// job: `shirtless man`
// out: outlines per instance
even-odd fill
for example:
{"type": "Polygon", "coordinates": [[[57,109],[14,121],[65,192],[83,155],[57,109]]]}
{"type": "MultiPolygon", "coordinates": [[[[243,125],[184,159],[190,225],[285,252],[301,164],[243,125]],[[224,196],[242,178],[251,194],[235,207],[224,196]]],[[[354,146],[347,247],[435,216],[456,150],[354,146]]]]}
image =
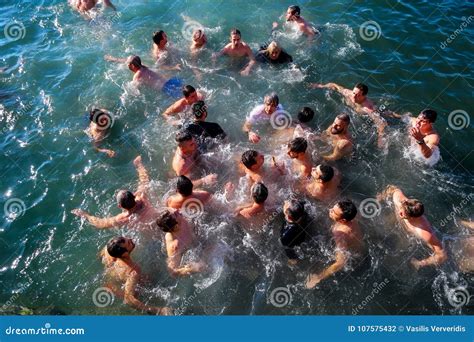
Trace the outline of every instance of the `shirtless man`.
{"type": "Polygon", "coordinates": [[[139,179],[139,184],[136,192],[135,193],[125,190],[120,190],[116,196],[118,205],[118,207],[122,209],[122,213],[112,217],[103,218],[95,217],[80,209],[75,209],[71,211],[72,214],[86,219],[91,224],[97,228],[104,229],[116,227],[125,225],[134,226],[136,225],[141,228],[150,228],[157,213],[155,208],[150,202],[147,193],[147,188],[150,182],[148,174],[142,162],[141,156],[139,156],[134,159],[134,164],[138,173],[139,179]]]}
{"type": "Polygon", "coordinates": [[[368,86],[362,83],[357,83],[352,90],[343,87],[335,83],[320,84],[318,83],[311,83],[310,87],[314,89],[329,89],[337,92],[343,96],[347,105],[354,109],[359,114],[368,115],[375,125],[377,129],[378,137],[378,147],[384,147],[384,130],[387,125],[385,121],[376,110],[373,102],[367,97],[368,91],[368,86]]]}
{"type": "Polygon", "coordinates": [[[311,170],[311,177],[309,181],[306,185],[306,190],[309,195],[314,198],[321,201],[326,202],[330,202],[338,195],[339,191],[338,187],[340,183],[341,179],[340,174],[338,170],[328,165],[324,164],[321,164],[311,170]]]}
{"type": "Polygon", "coordinates": [[[207,42],[207,38],[203,30],[201,29],[196,29],[193,33],[193,37],[192,42],[190,48],[192,56],[193,55],[195,55],[202,50],[205,46],[207,42]]]}
{"type": "Polygon", "coordinates": [[[313,288],[323,280],[330,277],[344,268],[351,256],[359,256],[364,254],[364,248],[363,235],[357,223],[354,219],[357,214],[357,207],[349,200],[344,200],[335,204],[329,211],[329,216],[334,222],[331,232],[336,246],[334,259],[336,260],[329,266],[319,273],[309,274],[305,286],[309,289],[313,288]]]}
{"type": "Polygon", "coordinates": [[[167,61],[169,65],[169,54],[170,52],[167,47],[168,41],[166,33],[162,30],[154,32],[152,39],[153,41],[152,54],[160,68],[166,70],[175,70],[180,71],[181,69],[180,63],[173,66],[167,65],[167,61]]]}
{"type": "Polygon", "coordinates": [[[204,96],[200,93],[196,91],[194,87],[190,85],[187,85],[182,88],[183,97],[167,108],[163,114],[166,117],[172,116],[185,111],[189,109],[192,105],[198,101],[203,100],[204,96]]]}
{"type": "Polygon", "coordinates": [[[113,120],[112,116],[109,112],[104,109],[92,109],[89,114],[89,119],[90,123],[88,128],[85,133],[88,134],[92,140],[95,148],[97,152],[106,153],[110,158],[115,156],[115,151],[108,149],[100,148],[101,143],[102,143],[109,133],[113,120]]]}
{"type": "Polygon", "coordinates": [[[143,65],[139,56],[131,56],[128,58],[117,58],[109,55],[105,55],[104,59],[111,62],[124,63],[128,65],[129,70],[134,73],[133,81],[132,83],[136,86],[142,86],[142,85],[159,90],[162,90],[167,80],[162,76],[143,65]]]}
{"type": "Polygon", "coordinates": [[[299,169],[299,178],[304,180],[308,179],[311,175],[312,165],[311,155],[306,152],[308,145],[306,139],[299,137],[301,138],[296,138],[291,141],[288,145],[288,151],[287,153],[290,158],[294,160],[294,165],[296,169],[299,169]]]}
{"type": "Polygon", "coordinates": [[[167,254],[167,264],[169,272],[174,276],[186,276],[195,273],[202,272],[205,268],[205,264],[202,262],[192,262],[185,265],[181,265],[183,254],[192,247],[195,241],[195,236],[192,227],[178,210],[172,210],[164,210],[156,220],[156,224],[166,233],[165,238],[167,254]]]}
{"type": "Polygon", "coordinates": [[[349,130],[350,119],[349,115],[345,114],[339,114],[335,119],[332,125],[325,131],[324,136],[328,138],[331,142],[334,148],[333,152],[329,155],[323,156],[324,159],[328,161],[335,161],[340,159],[351,154],[353,148],[353,144],[349,130]]]}
{"type": "Polygon", "coordinates": [[[206,191],[202,190],[193,190],[193,182],[187,177],[182,175],[177,178],[176,185],[176,190],[177,194],[170,196],[166,201],[166,206],[170,208],[176,209],[180,209],[185,202],[193,199],[197,200],[203,204],[207,203],[211,198],[212,194],[206,191]]]}
{"type": "MultiPolygon", "coordinates": [[[[69,2],[76,10],[82,14],[85,14],[92,9],[96,7],[99,1],[97,0],[70,0],[69,2]]],[[[116,11],[115,7],[110,0],[102,0],[102,1],[104,8],[108,8],[107,7],[111,8],[116,11]]]]}
{"type": "Polygon", "coordinates": [[[124,298],[124,303],[129,305],[137,309],[151,314],[164,315],[171,315],[171,309],[165,307],[161,308],[147,305],[142,302],[137,298],[136,293],[137,286],[140,282],[141,271],[139,266],[132,261],[130,254],[135,249],[135,243],[129,238],[121,237],[117,237],[110,240],[105,248],[99,254],[105,267],[105,275],[108,281],[106,287],[111,289],[114,294],[124,298]]]}
{"type": "Polygon", "coordinates": [[[427,266],[436,266],[445,262],[447,258],[447,255],[440,242],[436,236],[430,223],[424,215],[424,206],[420,201],[406,197],[402,191],[397,186],[389,185],[386,190],[377,196],[377,200],[383,200],[389,198],[393,201],[397,218],[401,223],[408,233],[422,240],[432,250],[433,254],[427,258],[422,260],[411,259],[411,264],[417,269],[427,266]]]}
{"type": "Polygon", "coordinates": [[[285,174],[284,167],[277,164],[274,157],[272,157],[272,168],[268,171],[264,166],[265,157],[257,151],[253,150],[248,150],[242,154],[241,161],[246,176],[250,179],[251,183],[256,183],[265,181],[263,179],[269,180],[273,180],[276,176],[278,177],[285,174]]]}
{"type": "MultiPolygon", "coordinates": [[[[310,38],[314,37],[316,34],[320,33],[314,29],[304,18],[299,15],[301,11],[299,6],[293,5],[288,7],[285,17],[287,22],[294,24],[298,29],[301,32],[310,38]]],[[[278,22],[273,22],[273,31],[278,27],[278,22]]]]}
{"type": "MultiPolygon", "coordinates": [[[[283,107],[279,102],[279,98],[276,93],[271,93],[264,96],[264,103],[255,107],[250,113],[246,119],[242,129],[248,136],[249,141],[253,143],[258,143],[261,138],[256,132],[252,131],[252,125],[262,122],[271,120],[273,115],[277,115],[283,111],[283,107]]],[[[277,118],[273,118],[274,121],[278,120],[277,118]]]]}
{"type": "Polygon", "coordinates": [[[268,189],[262,182],[258,182],[253,185],[251,189],[251,193],[253,201],[253,203],[251,204],[244,205],[237,207],[235,211],[237,215],[241,216],[246,219],[249,220],[258,214],[265,211],[265,207],[264,203],[268,197],[268,189]]]}
{"type": "Polygon", "coordinates": [[[411,118],[411,127],[409,133],[411,137],[413,142],[416,142],[419,150],[424,158],[429,159],[437,149],[439,149],[440,136],[435,130],[433,126],[436,120],[437,116],[436,111],[429,109],[425,109],[419,114],[417,118],[411,118]]]}
{"type": "Polygon", "coordinates": [[[242,41],[241,36],[241,32],[237,29],[232,29],[230,33],[230,42],[219,52],[212,55],[214,62],[219,56],[225,55],[238,58],[247,57],[249,58],[249,63],[241,71],[241,76],[248,76],[255,62],[254,54],[250,48],[246,43],[242,41]]]}
{"type": "MultiPolygon", "coordinates": [[[[175,171],[177,176],[183,175],[190,178],[199,162],[200,153],[197,147],[197,143],[192,134],[184,130],[177,132],[175,140],[178,144],[172,163],[173,170],[175,171]]],[[[199,187],[205,184],[214,184],[217,179],[217,174],[211,174],[200,179],[193,181],[194,186],[199,187]]]]}

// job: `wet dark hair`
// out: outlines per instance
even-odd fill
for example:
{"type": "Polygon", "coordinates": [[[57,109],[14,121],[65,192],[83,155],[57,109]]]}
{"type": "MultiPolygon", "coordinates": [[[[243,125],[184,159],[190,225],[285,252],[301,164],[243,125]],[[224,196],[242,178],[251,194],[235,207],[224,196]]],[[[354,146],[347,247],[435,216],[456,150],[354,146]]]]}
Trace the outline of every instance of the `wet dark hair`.
{"type": "Polygon", "coordinates": [[[157,45],[161,44],[160,43],[164,38],[164,36],[165,32],[163,30],[159,30],[159,31],[154,32],[153,37],[152,36],[153,42],[157,45]]]}
{"type": "Polygon", "coordinates": [[[258,182],[253,185],[251,189],[252,197],[256,204],[263,204],[268,197],[268,190],[266,186],[262,183],[258,182]]]}
{"type": "Polygon", "coordinates": [[[431,109],[425,109],[419,114],[421,115],[425,118],[431,122],[429,123],[434,123],[436,120],[437,116],[437,112],[431,109]]]}
{"type": "Polygon", "coordinates": [[[185,130],[180,130],[182,131],[178,131],[175,136],[175,140],[177,143],[181,143],[183,142],[192,140],[193,138],[192,134],[189,131],[185,130]]]}
{"type": "Polygon", "coordinates": [[[205,103],[205,102],[200,100],[193,104],[192,109],[193,114],[196,119],[201,119],[205,112],[207,115],[207,107],[205,103]]]}
{"type": "Polygon", "coordinates": [[[423,203],[416,199],[408,199],[402,203],[402,208],[406,214],[410,217],[416,218],[422,216],[424,213],[424,207],[423,203]]]}
{"type": "Polygon", "coordinates": [[[368,86],[362,83],[358,83],[354,86],[357,88],[361,90],[363,95],[367,95],[368,91],[368,86]]]}
{"type": "Polygon", "coordinates": [[[125,238],[123,237],[116,237],[109,240],[106,247],[109,255],[115,258],[121,258],[124,253],[128,251],[127,250],[126,248],[122,246],[125,242],[125,238]]]}
{"type": "Polygon", "coordinates": [[[128,210],[132,209],[136,204],[135,197],[135,196],[131,191],[125,190],[120,190],[116,196],[117,202],[121,208],[128,210]]]}
{"type": "Polygon", "coordinates": [[[337,115],[337,119],[341,120],[347,123],[350,123],[350,116],[347,114],[344,113],[342,114],[337,115]]]}
{"type": "Polygon", "coordinates": [[[162,229],[162,231],[167,232],[171,232],[178,222],[177,221],[174,217],[169,210],[165,210],[159,214],[157,220],[156,218],[156,223],[158,227],[162,229]]]}
{"type": "Polygon", "coordinates": [[[294,15],[299,16],[301,12],[300,7],[296,5],[292,5],[287,8],[291,10],[291,14],[294,15]]]}
{"type": "Polygon", "coordinates": [[[320,163],[319,168],[321,172],[321,176],[320,179],[321,179],[323,183],[330,181],[333,178],[334,174],[334,169],[330,166],[326,164],[321,164],[320,163]]]}
{"type": "Polygon", "coordinates": [[[177,178],[176,186],[177,190],[178,193],[184,196],[189,196],[192,194],[193,190],[193,184],[191,180],[187,177],[183,175],[177,178]]]}
{"type": "Polygon", "coordinates": [[[345,221],[350,221],[356,217],[357,213],[357,209],[353,202],[352,201],[348,199],[344,199],[344,200],[338,202],[337,205],[341,208],[342,212],[342,219],[347,220],[345,221]]]}
{"type": "Polygon", "coordinates": [[[303,137],[299,137],[294,139],[288,144],[288,147],[289,151],[296,153],[305,153],[308,145],[306,139],[302,138],[303,137]]]}
{"type": "Polygon", "coordinates": [[[183,95],[185,98],[189,97],[192,93],[196,91],[196,90],[193,86],[189,85],[185,85],[184,87],[183,85],[182,91],[183,95]]]}
{"type": "Polygon", "coordinates": [[[133,65],[138,68],[140,69],[142,67],[142,63],[140,57],[135,55],[131,57],[129,61],[129,64],[133,65]]]}
{"type": "Polygon", "coordinates": [[[249,169],[254,165],[258,162],[257,161],[256,159],[258,155],[258,152],[254,150],[247,150],[242,154],[241,161],[245,167],[249,169]]]}
{"type": "Polygon", "coordinates": [[[231,35],[236,34],[240,36],[241,36],[241,34],[240,30],[239,30],[235,28],[234,28],[232,29],[231,29],[230,33],[231,35]]]}
{"type": "Polygon", "coordinates": [[[274,92],[271,93],[266,95],[265,95],[264,99],[264,103],[268,102],[277,106],[279,105],[279,99],[278,95],[274,92]]]}
{"type": "Polygon", "coordinates": [[[300,220],[302,217],[306,215],[305,209],[304,206],[304,201],[294,199],[290,199],[292,200],[289,200],[289,204],[287,210],[287,214],[291,220],[296,221],[300,220]]]}
{"type": "Polygon", "coordinates": [[[300,122],[305,123],[309,122],[313,119],[314,115],[314,111],[310,108],[308,107],[304,107],[298,112],[297,117],[299,121],[300,122]]]}

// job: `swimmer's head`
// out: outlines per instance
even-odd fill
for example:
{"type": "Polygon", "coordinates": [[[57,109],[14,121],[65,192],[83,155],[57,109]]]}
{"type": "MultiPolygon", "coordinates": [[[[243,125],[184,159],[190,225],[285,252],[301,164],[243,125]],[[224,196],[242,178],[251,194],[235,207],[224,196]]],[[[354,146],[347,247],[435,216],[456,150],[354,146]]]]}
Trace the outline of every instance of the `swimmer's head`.
{"type": "Polygon", "coordinates": [[[158,227],[162,229],[163,232],[171,232],[175,229],[178,224],[177,218],[176,217],[176,213],[178,212],[173,212],[173,213],[169,210],[165,210],[160,213],[159,214],[157,220],[156,218],[156,223],[158,227]]]}
{"type": "Polygon", "coordinates": [[[286,13],[286,19],[287,21],[291,21],[296,19],[300,17],[300,11],[301,13],[300,7],[296,5],[291,5],[293,6],[289,6],[286,13]]]}
{"type": "Polygon", "coordinates": [[[207,43],[207,38],[202,29],[196,29],[193,33],[193,41],[197,47],[200,47],[207,43]]]}
{"type": "Polygon", "coordinates": [[[268,46],[266,50],[267,51],[270,58],[270,59],[275,60],[277,60],[282,50],[278,43],[274,41],[272,41],[268,46]]]}
{"type": "Polygon", "coordinates": [[[134,73],[141,69],[143,65],[142,64],[140,57],[135,55],[136,56],[130,56],[127,60],[128,68],[134,73]]]}
{"type": "Polygon", "coordinates": [[[134,208],[136,204],[135,195],[131,192],[127,190],[120,190],[117,194],[116,198],[118,206],[118,207],[126,210],[130,210],[134,208]]]}
{"type": "Polygon", "coordinates": [[[335,135],[341,134],[345,132],[346,132],[347,129],[350,123],[350,118],[348,114],[339,114],[335,119],[332,126],[331,127],[331,133],[335,135]]]}
{"type": "Polygon", "coordinates": [[[362,83],[357,83],[353,88],[351,97],[354,102],[359,104],[363,103],[366,99],[366,96],[368,92],[368,86],[362,83]]]}
{"type": "Polygon", "coordinates": [[[183,154],[188,154],[193,152],[197,149],[197,145],[195,140],[192,135],[188,131],[184,130],[180,130],[182,131],[177,132],[175,137],[175,141],[178,143],[178,147],[183,154]]]}
{"type": "Polygon", "coordinates": [[[400,216],[407,219],[410,218],[416,218],[422,216],[424,213],[424,207],[423,203],[418,200],[414,199],[410,199],[406,200],[401,203],[401,207],[400,216]]]}
{"type": "Polygon", "coordinates": [[[306,212],[304,206],[304,201],[293,199],[292,199],[284,201],[283,210],[285,217],[286,220],[292,222],[297,222],[301,220],[306,214],[306,212]]]}
{"type": "Polygon", "coordinates": [[[264,110],[266,114],[270,115],[274,112],[275,112],[279,104],[279,98],[277,94],[273,92],[264,96],[264,110]]]}
{"type": "Polygon", "coordinates": [[[252,197],[255,203],[259,204],[263,204],[266,200],[268,197],[268,190],[266,186],[262,183],[261,182],[257,182],[252,186],[251,191],[252,197]]]}
{"type": "Polygon", "coordinates": [[[313,118],[314,116],[314,112],[311,108],[307,107],[304,107],[298,112],[297,117],[299,122],[302,123],[306,123],[310,122],[313,118]]]}
{"type": "Polygon", "coordinates": [[[135,247],[135,244],[132,239],[124,237],[115,237],[108,242],[106,247],[109,255],[115,258],[122,258],[127,256],[132,252],[135,247]]]}
{"type": "Polygon", "coordinates": [[[357,209],[356,207],[351,200],[345,199],[344,200],[337,202],[329,211],[329,215],[332,220],[337,221],[348,222],[352,220],[356,217],[357,213],[357,209]]]}
{"type": "Polygon", "coordinates": [[[298,137],[289,142],[288,146],[288,150],[287,153],[290,158],[294,159],[299,157],[303,154],[305,154],[308,145],[306,139],[302,138],[303,137],[298,137]]]}
{"type": "Polygon", "coordinates": [[[205,102],[200,100],[200,101],[195,102],[192,107],[192,111],[195,121],[203,121],[206,119],[207,115],[207,107],[205,103],[205,102]]]}
{"type": "Polygon", "coordinates": [[[110,127],[113,120],[111,114],[101,109],[99,109],[93,108],[89,113],[89,118],[90,122],[91,122],[98,126],[99,129],[104,130],[105,130],[110,127]]]}
{"type": "Polygon", "coordinates": [[[230,41],[232,45],[232,47],[236,47],[240,44],[241,40],[241,33],[239,29],[233,28],[230,32],[230,41]]]}
{"type": "Polygon", "coordinates": [[[182,175],[177,178],[176,185],[176,189],[178,193],[185,197],[192,195],[193,191],[193,184],[191,180],[187,177],[183,175],[182,175]]]}
{"type": "Polygon", "coordinates": [[[197,101],[198,99],[198,95],[195,88],[193,86],[189,85],[185,85],[184,87],[183,85],[182,92],[184,97],[189,103],[193,103],[197,101]]]}
{"type": "Polygon", "coordinates": [[[248,169],[252,171],[256,171],[260,169],[264,162],[264,156],[258,152],[254,150],[247,150],[242,154],[241,161],[244,166],[248,169]]]}
{"type": "Polygon", "coordinates": [[[154,33],[152,38],[154,43],[155,44],[159,46],[161,45],[162,46],[166,45],[167,41],[167,37],[166,33],[162,30],[159,30],[154,33]]]}
{"type": "Polygon", "coordinates": [[[330,166],[326,164],[321,164],[316,167],[312,168],[311,176],[318,181],[322,183],[326,183],[332,180],[334,176],[334,169],[330,166]]]}
{"type": "Polygon", "coordinates": [[[431,109],[424,109],[418,116],[416,119],[416,124],[420,129],[424,129],[428,130],[430,129],[432,124],[436,121],[437,116],[437,112],[431,109]]]}

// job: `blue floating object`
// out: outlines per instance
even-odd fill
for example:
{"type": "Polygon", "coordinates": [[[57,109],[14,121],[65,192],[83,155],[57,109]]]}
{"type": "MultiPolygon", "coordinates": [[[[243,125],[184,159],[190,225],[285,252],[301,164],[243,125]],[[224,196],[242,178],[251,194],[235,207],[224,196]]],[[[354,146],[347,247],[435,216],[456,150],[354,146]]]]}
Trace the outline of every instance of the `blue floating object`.
{"type": "Polygon", "coordinates": [[[174,77],[170,79],[164,84],[162,89],[164,93],[170,96],[175,98],[179,98],[182,97],[182,88],[184,84],[184,82],[180,79],[176,77],[174,77]]]}

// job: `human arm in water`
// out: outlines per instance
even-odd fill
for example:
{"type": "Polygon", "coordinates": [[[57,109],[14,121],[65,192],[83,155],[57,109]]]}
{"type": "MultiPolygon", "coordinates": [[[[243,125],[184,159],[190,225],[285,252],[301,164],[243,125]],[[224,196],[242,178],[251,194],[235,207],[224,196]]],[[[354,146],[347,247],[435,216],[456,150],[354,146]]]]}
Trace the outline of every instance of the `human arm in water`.
{"type": "Polygon", "coordinates": [[[242,130],[246,133],[247,133],[249,141],[253,143],[258,143],[260,140],[261,139],[259,135],[251,130],[251,126],[252,126],[251,122],[248,120],[246,120],[243,126],[242,130]]]}
{"type": "Polygon", "coordinates": [[[249,46],[246,46],[246,54],[249,59],[249,63],[241,70],[240,74],[243,76],[247,76],[249,75],[252,68],[256,63],[255,57],[252,51],[249,46]]]}
{"type": "Polygon", "coordinates": [[[313,288],[323,280],[333,275],[339,271],[345,266],[347,262],[347,258],[344,253],[340,250],[336,251],[335,260],[332,264],[319,273],[309,274],[305,284],[306,288],[311,289],[313,288]]]}
{"type": "Polygon", "coordinates": [[[310,88],[315,89],[328,89],[336,91],[343,95],[345,95],[345,92],[350,91],[350,90],[343,87],[335,83],[330,82],[330,83],[325,84],[317,83],[310,83],[309,86],[310,88]]]}
{"type": "Polygon", "coordinates": [[[108,156],[109,157],[114,158],[116,154],[115,151],[114,151],[110,149],[100,148],[101,142],[99,141],[94,141],[93,143],[95,150],[102,153],[106,153],[108,156]]]}
{"type": "Polygon", "coordinates": [[[104,218],[95,217],[80,209],[75,209],[70,212],[79,217],[85,218],[89,223],[99,229],[107,229],[126,224],[128,221],[128,213],[122,213],[112,217],[104,218]]]}
{"type": "Polygon", "coordinates": [[[334,147],[334,148],[333,152],[329,155],[327,155],[323,156],[323,159],[327,161],[335,161],[340,159],[349,154],[351,149],[351,144],[347,141],[339,141],[334,147]]]}
{"type": "Polygon", "coordinates": [[[147,171],[142,162],[142,160],[141,156],[138,156],[134,159],[133,163],[137,171],[139,180],[139,183],[137,191],[138,192],[146,193],[146,190],[149,185],[150,181],[149,175],[147,171]]]}
{"type": "Polygon", "coordinates": [[[439,136],[436,134],[429,134],[431,135],[425,137],[421,132],[419,127],[411,127],[410,130],[410,134],[416,141],[422,154],[425,158],[430,158],[433,153],[435,146],[437,146],[439,142],[439,136]]]}

